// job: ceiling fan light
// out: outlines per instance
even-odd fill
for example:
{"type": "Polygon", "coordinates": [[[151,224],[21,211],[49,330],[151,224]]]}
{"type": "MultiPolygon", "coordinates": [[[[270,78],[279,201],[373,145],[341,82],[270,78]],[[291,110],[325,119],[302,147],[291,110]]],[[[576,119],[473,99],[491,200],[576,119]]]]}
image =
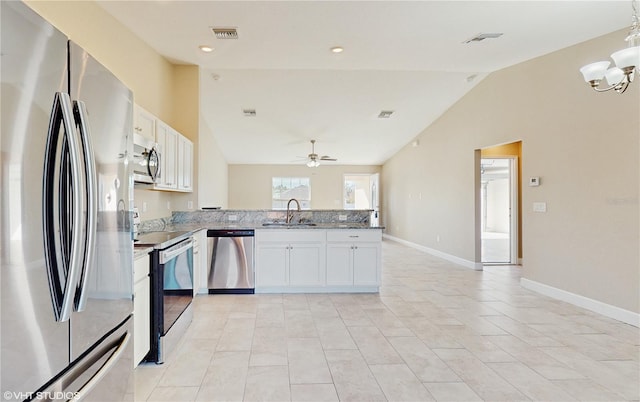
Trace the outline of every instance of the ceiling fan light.
{"type": "Polygon", "coordinates": [[[320,165],[318,161],[313,160],[309,160],[311,161],[308,161],[306,165],[309,167],[318,167],[320,165]]]}
{"type": "Polygon", "coordinates": [[[587,82],[601,80],[604,76],[607,69],[611,63],[608,61],[600,61],[583,66],[580,71],[583,75],[585,81],[587,82]]]}
{"type": "Polygon", "coordinates": [[[638,62],[640,61],[640,46],[636,46],[623,49],[613,53],[611,56],[615,63],[618,68],[623,69],[627,67],[638,66],[638,62]]]}

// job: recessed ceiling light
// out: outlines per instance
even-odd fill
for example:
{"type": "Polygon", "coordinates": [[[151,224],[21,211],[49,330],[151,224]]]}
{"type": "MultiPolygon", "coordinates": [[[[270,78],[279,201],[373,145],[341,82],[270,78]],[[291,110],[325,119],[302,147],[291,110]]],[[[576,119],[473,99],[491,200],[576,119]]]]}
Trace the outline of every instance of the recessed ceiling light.
{"type": "Polygon", "coordinates": [[[202,52],[208,53],[213,51],[215,49],[207,45],[200,45],[199,48],[202,52]]]}
{"type": "Polygon", "coordinates": [[[344,48],[343,48],[339,46],[335,46],[335,47],[330,48],[331,52],[336,53],[340,53],[344,51],[344,48]]]}
{"type": "Polygon", "coordinates": [[[383,110],[379,113],[378,118],[386,119],[390,118],[394,111],[390,110],[383,110]]]}

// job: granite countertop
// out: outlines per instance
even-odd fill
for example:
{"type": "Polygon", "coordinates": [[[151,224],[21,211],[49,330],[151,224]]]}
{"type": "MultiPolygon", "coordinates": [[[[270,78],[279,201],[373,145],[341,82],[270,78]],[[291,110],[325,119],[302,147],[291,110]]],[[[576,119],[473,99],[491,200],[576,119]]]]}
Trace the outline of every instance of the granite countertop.
{"type": "Polygon", "coordinates": [[[307,230],[322,229],[385,229],[381,226],[370,226],[369,224],[355,223],[316,223],[311,226],[302,224],[298,225],[294,224],[290,225],[281,224],[271,225],[264,225],[260,222],[254,223],[240,223],[236,224],[228,223],[207,223],[203,222],[198,224],[188,223],[182,224],[176,223],[166,225],[165,231],[190,231],[194,233],[202,229],[225,230],[237,229],[244,230],[255,230],[272,229],[279,230],[288,229],[292,230],[307,229],[307,230]]]}
{"type": "Polygon", "coordinates": [[[153,247],[144,245],[145,246],[137,246],[134,244],[133,256],[134,260],[148,256],[148,254],[152,252],[153,251],[153,247]]]}
{"type": "MultiPolygon", "coordinates": [[[[308,225],[298,225],[294,224],[290,225],[280,224],[264,226],[261,222],[241,223],[236,224],[215,222],[203,222],[199,223],[169,223],[158,229],[157,232],[177,232],[175,231],[186,232],[181,236],[190,236],[201,230],[205,230],[209,229],[216,230],[231,230],[235,229],[242,230],[304,230],[359,229],[364,230],[373,229],[385,229],[381,226],[371,226],[368,224],[349,222],[341,223],[316,223],[312,226],[308,225]]],[[[154,246],[146,244],[134,244],[134,259],[139,258],[147,254],[153,250],[154,246]]],[[[148,232],[139,234],[141,235],[154,232],[148,232]]]]}

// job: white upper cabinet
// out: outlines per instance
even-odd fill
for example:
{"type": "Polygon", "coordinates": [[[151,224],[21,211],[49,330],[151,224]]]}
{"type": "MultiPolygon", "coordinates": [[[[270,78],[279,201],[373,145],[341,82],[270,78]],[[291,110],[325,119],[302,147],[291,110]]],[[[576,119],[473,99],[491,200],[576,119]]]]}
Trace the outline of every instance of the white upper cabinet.
{"type": "Polygon", "coordinates": [[[159,189],[177,189],[177,177],[176,173],[177,161],[177,141],[178,135],[176,131],[162,121],[158,120],[156,122],[156,142],[158,143],[161,155],[160,162],[160,173],[155,185],[154,188],[159,189]]]}
{"type": "Polygon", "coordinates": [[[146,138],[151,140],[156,141],[155,126],[156,118],[155,116],[136,104],[134,106],[134,120],[133,118],[134,126],[134,133],[138,134],[146,138]]]}
{"type": "Polygon", "coordinates": [[[190,140],[180,134],[178,137],[178,169],[177,173],[178,183],[178,190],[181,191],[189,192],[193,191],[193,144],[190,140]]]}
{"type": "Polygon", "coordinates": [[[193,143],[160,119],[136,104],[134,108],[134,133],[153,140],[157,143],[160,156],[160,172],[156,182],[153,186],[154,190],[193,192],[193,154],[194,150],[193,143]]]}

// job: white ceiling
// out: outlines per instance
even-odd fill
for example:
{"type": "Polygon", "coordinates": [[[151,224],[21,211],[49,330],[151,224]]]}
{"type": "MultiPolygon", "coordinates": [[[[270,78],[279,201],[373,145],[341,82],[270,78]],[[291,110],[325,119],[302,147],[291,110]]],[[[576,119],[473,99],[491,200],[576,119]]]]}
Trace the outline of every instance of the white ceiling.
{"type": "MultiPolygon", "coordinates": [[[[316,153],[338,158],[338,164],[381,164],[415,137],[489,73],[628,26],[631,18],[631,1],[212,1],[99,1],[100,5],[157,51],[175,63],[201,65],[201,114],[211,128],[228,163],[292,164],[310,152],[309,140],[316,139],[316,153]],[[213,27],[237,27],[239,40],[217,40],[209,29],[213,27]],[[469,44],[461,43],[478,33],[505,33],[502,37],[469,44]],[[380,110],[395,110],[390,119],[377,119],[380,110]],[[198,45],[211,45],[215,50],[208,54],[198,51],[198,45]],[[256,109],[256,117],[244,117],[241,109],[256,109]],[[344,53],[334,54],[328,50],[335,45],[345,47],[344,53]]],[[[593,61],[608,55],[593,55],[593,61]]]]}

